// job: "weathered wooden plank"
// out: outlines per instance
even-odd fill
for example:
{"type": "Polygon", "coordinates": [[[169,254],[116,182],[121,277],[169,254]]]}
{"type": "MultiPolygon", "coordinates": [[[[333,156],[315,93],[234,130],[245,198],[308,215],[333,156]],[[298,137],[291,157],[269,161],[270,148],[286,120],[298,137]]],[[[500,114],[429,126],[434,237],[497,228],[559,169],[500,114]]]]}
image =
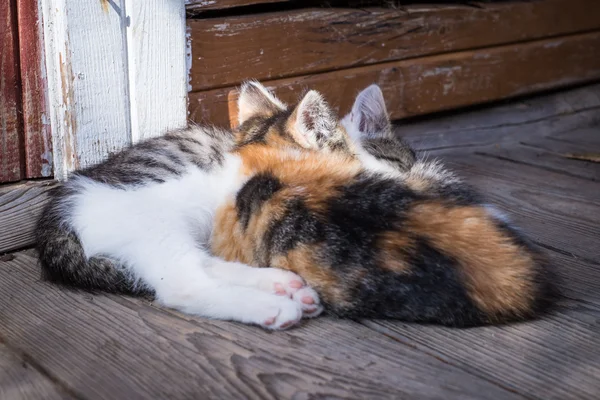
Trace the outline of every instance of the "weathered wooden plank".
{"type": "Polygon", "coordinates": [[[585,145],[600,146],[600,135],[595,135],[600,124],[600,84],[595,84],[554,93],[532,97],[490,107],[482,107],[462,113],[454,113],[444,116],[397,124],[395,130],[398,135],[405,137],[415,149],[423,151],[440,151],[480,146],[501,145],[505,143],[515,143],[520,141],[537,140],[541,132],[551,141],[555,141],[560,145],[571,138],[576,142],[585,145]],[[599,137],[595,144],[591,142],[595,137],[599,137]]]}
{"type": "MultiPolygon", "coordinates": [[[[348,112],[358,91],[372,83],[377,83],[381,86],[393,119],[424,114],[531,93],[542,90],[600,78],[600,32],[586,33],[519,44],[433,56],[293,78],[265,82],[283,101],[294,102],[302,91],[307,87],[321,91],[341,114],[348,112]]],[[[236,124],[237,113],[235,87],[189,94],[190,119],[198,122],[207,121],[219,125],[236,124]]]]}
{"type": "MultiPolygon", "coordinates": [[[[549,135],[548,139],[562,143],[574,143],[583,145],[588,147],[594,151],[597,151],[600,146],[600,136],[598,133],[597,127],[594,127],[587,130],[580,130],[561,132],[551,135],[549,135]]],[[[600,120],[600,115],[596,115],[597,119],[600,120]]]]}
{"type": "Polygon", "coordinates": [[[0,398],[4,400],[30,400],[45,399],[51,400],[56,399],[72,399],[73,397],[63,390],[59,388],[47,377],[39,371],[27,360],[17,354],[4,345],[0,338],[0,398]]]}
{"type": "Polygon", "coordinates": [[[303,328],[271,334],[258,328],[232,323],[205,320],[159,310],[140,300],[71,291],[40,281],[35,258],[17,252],[14,260],[0,263],[0,335],[12,346],[28,353],[41,366],[49,370],[76,393],[87,399],[114,398],[288,398],[390,398],[501,399],[522,397],[471,375],[378,334],[354,322],[321,318],[307,323],[303,328]]]}
{"type": "Polygon", "coordinates": [[[189,20],[192,55],[191,84],[193,92],[238,84],[245,79],[270,80],[424,56],[582,32],[600,28],[600,3],[595,0],[545,0],[532,2],[512,2],[483,4],[479,7],[460,5],[416,5],[397,8],[365,8],[355,9],[323,8],[205,19],[189,20]]]}
{"type": "Polygon", "coordinates": [[[127,47],[129,82],[129,96],[131,107],[131,134],[133,142],[162,134],[168,130],[183,128],[187,123],[187,96],[186,35],[185,10],[183,2],[170,0],[126,0],[126,7],[129,23],[127,27],[127,47]]]}
{"type": "Polygon", "coordinates": [[[60,179],[65,179],[69,171],[102,161],[110,153],[118,150],[131,143],[130,108],[128,88],[126,28],[127,16],[122,1],[117,2],[105,0],[92,2],[76,0],[41,0],[46,60],[48,76],[48,104],[53,140],[54,176],[60,179]]]}
{"type": "MultiPolygon", "coordinates": [[[[574,159],[567,157],[575,148],[580,150],[574,152],[582,154],[594,151],[589,148],[585,151],[585,146],[577,146],[565,144],[564,146],[551,146],[559,151],[551,151],[545,141],[522,141],[519,146],[509,147],[500,147],[478,150],[479,154],[493,157],[517,164],[526,165],[530,165],[576,178],[586,179],[595,182],[600,182],[600,163],[589,162],[574,159]]],[[[600,183],[596,185],[600,191],[600,183]]],[[[598,193],[598,200],[600,200],[600,193],[598,193]]],[[[600,154],[600,149],[599,147],[597,153],[600,154]]],[[[598,128],[600,133],[600,124],[598,128]]]]}
{"type": "Polygon", "coordinates": [[[558,277],[557,281],[561,296],[564,298],[594,304],[600,310],[600,262],[593,260],[587,260],[576,256],[566,251],[548,245],[537,243],[548,258],[550,263],[556,267],[558,277]]]}
{"type": "Polygon", "coordinates": [[[43,208],[47,201],[47,193],[52,187],[54,183],[50,181],[45,182],[29,182],[4,186],[0,186],[0,253],[31,246],[35,243],[34,229],[38,218],[43,208]]]}
{"type": "Polygon", "coordinates": [[[0,4],[0,182],[18,181],[23,177],[22,152],[22,142],[21,138],[22,130],[21,121],[19,115],[20,106],[18,61],[17,42],[16,10],[13,2],[3,1],[0,4]]]}
{"type": "Polygon", "coordinates": [[[23,131],[25,150],[25,178],[51,177],[52,173],[52,141],[48,111],[46,101],[47,79],[44,51],[44,39],[42,33],[42,23],[39,11],[39,0],[17,0],[19,41],[20,71],[22,92],[23,131]]]}
{"type": "Polygon", "coordinates": [[[226,9],[230,8],[248,6],[250,5],[286,2],[291,0],[186,0],[185,4],[186,6],[186,10],[192,14],[210,10],[226,9]]]}
{"type": "Polygon", "coordinates": [[[457,330],[380,321],[364,321],[367,326],[454,365],[458,365],[471,373],[531,398],[559,399],[564,398],[595,399],[600,391],[600,381],[596,378],[600,372],[600,358],[597,353],[600,343],[600,307],[579,302],[569,302],[563,305],[563,309],[550,317],[538,321],[504,327],[491,327],[457,330]]]}

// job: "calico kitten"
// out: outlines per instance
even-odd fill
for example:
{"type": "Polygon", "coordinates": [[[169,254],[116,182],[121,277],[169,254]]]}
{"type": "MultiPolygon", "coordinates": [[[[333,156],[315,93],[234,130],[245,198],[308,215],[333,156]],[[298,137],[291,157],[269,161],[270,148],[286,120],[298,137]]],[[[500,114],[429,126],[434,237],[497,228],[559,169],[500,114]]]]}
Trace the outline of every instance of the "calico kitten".
{"type": "Polygon", "coordinates": [[[50,201],[43,211],[36,230],[38,251],[44,277],[52,281],[88,289],[135,293],[152,292],[163,305],[203,316],[257,324],[270,329],[280,329],[293,325],[303,316],[316,316],[323,310],[317,295],[295,273],[271,268],[258,269],[236,262],[228,262],[210,255],[207,248],[214,214],[219,204],[242,187],[246,179],[240,169],[244,168],[240,155],[231,152],[241,139],[250,140],[256,135],[256,129],[267,129],[272,125],[294,132],[300,128],[304,135],[332,135],[326,130],[338,128],[312,115],[313,107],[310,94],[296,108],[288,109],[257,82],[245,86],[240,100],[241,118],[247,118],[245,111],[257,117],[274,106],[279,110],[287,109],[275,118],[260,118],[260,124],[244,125],[238,133],[206,127],[193,127],[139,143],[111,157],[105,162],[77,172],[50,194],[50,201]]]}
{"type": "MultiPolygon", "coordinates": [[[[475,192],[438,163],[418,160],[408,146],[393,136],[380,89],[372,86],[359,96],[351,114],[342,121],[355,142],[343,146],[328,146],[327,142],[344,143],[344,130],[330,128],[318,135],[289,136],[279,124],[268,124],[274,120],[286,120],[286,111],[274,104],[247,113],[241,121],[245,131],[253,134],[238,150],[245,174],[252,176],[240,190],[218,209],[211,241],[212,252],[228,260],[289,270],[301,275],[319,294],[326,308],[340,317],[390,318],[460,327],[507,322],[534,317],[545,308],[552,292],[550,269],[543,258],[527,240],[475,192]],[[332,151],[305,151],[327,147],[332,151]]],[[[322,99],[312,114],[331,124],[337,119],[322,99]]],[[[268,98],[253,103],[268,103],[268,98]]]]}

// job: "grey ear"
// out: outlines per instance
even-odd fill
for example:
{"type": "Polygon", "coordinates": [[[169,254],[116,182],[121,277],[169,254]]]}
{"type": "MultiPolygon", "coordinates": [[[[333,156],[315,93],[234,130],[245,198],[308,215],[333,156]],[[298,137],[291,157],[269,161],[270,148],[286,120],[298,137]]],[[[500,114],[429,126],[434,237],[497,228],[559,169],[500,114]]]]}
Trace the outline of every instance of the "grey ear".
{"type": "Polygon", "coordinates": [[[337,131],[337,118],[323,97],[317,91],[311,90],[304,97],[295,109],[288,122],[288,127],[291,134],[295,141],[301,146],[306,148],[317,149],[322,148],[326,141],[330,139],[337,131]]]}
{"type": "Polygon", "coordinates": [[[265,117],[269,117],[287,109],[286,105],[278,99],[266,88],[257,81],[248,81],[243,83],[240,89],[240,94],[238,100],[238,122],[240,125],[249,119],[258,116],[265,117]]]}
{"type": "Polygon", "coordinates": [[[379,86],[373,84],[359,93],[352,108],[351,118],[351,122],[360,133],[368,137],[387,137],[391,135],[391,125],[385,104],[383,94],[379,86]]]}

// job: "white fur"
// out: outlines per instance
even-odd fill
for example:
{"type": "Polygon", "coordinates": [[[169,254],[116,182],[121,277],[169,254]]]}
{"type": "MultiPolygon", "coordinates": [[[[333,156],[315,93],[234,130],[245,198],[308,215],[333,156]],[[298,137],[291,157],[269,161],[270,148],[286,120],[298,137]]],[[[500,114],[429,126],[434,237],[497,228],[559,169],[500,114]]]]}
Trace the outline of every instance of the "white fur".
{"type": "MultiPolygon", "coordinates": [[[[213,216],[220,202],[237,191],[244,182],[239,178],[241,161],[237,155],[227,154],[224,166],[216,171],[206,172],[194,168],[182,177],[159,184],[124,190],[112,187],[76,175],[69,183],[81,189],[74,199],[70,223],[77,232],[87,257],[105,255],[121,261],[133,276],[155,290],[158,301],[166,306],[175,308],[184,312],[215,318],[258,324],[271,329],[278,329],[296,323],[302,316],[303,310],[308,311],[300,299],[293,300],[293,294],[299,290],[290,286],[290,282],[302,279],[290,272],[273,269],[256,269],[242,264],[226,262],[209,254],[206,248],[212,226],[213,216]],[[284,287],[288,296],[276,296],[276,283],[284,287]]],[[[315,293],[315,304],[319,304],[315,293]]]]}
{"type": "Polygon", "coordinates": [[[316,91],[312,90],[306,93],[306,94],[298,105],[296,110],[297,116],[296,115],[294,138],[298,144],[305,148],[316,149],[320,148],[318,137],[319,134],[324,135],[330,134],[336,127],[337,123],[336,119],[322,95],[316,91]]]}

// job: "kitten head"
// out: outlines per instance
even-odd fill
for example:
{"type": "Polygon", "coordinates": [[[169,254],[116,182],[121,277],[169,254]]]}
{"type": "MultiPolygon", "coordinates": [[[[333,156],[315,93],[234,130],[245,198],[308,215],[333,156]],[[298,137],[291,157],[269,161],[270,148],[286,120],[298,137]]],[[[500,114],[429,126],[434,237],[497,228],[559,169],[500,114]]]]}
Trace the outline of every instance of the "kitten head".
{"type": "Polygon", "coordinates": [[[341,123],[353,141],[361,146],[370,154],[380,161],[390,165],[396,169],[406,172],[416,161],[416,156],[413,150],[405,142],[392,132],[392,125],[386,107],[382,91],[377,85],[373,84],[358,94],[351,112],[342,119],[341,123]]]}
{"type": "Polygon", "coordinates": [[[258,82],[252,81],[242,84],[238,101],[238,117],[239,125],[237,132],[239,147],[255,144],[260,144],[281,149],[301,149],[310,151],[343,152],[351,153],[351,142],[336,116],[320,93],[313,90],[307,92],[295,107],[288,107],[258,82]]]}

